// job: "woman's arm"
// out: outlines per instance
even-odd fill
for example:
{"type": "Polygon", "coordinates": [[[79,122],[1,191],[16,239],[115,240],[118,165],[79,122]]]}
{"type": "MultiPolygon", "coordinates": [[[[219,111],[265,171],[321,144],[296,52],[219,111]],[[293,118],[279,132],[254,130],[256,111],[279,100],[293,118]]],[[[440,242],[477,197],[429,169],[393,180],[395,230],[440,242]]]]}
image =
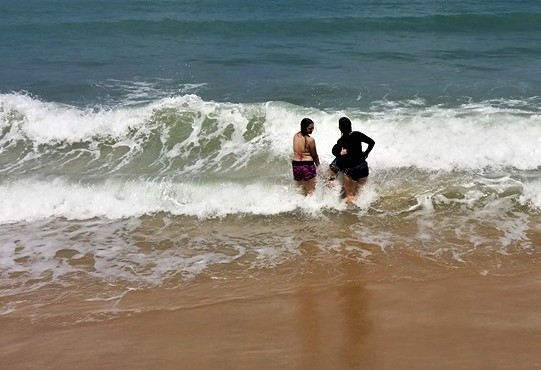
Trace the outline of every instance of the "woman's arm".
{"type": "Polygon", "coordinates": [[[366,135],[362,134],[363,136],[363,143],[364,141],[367,145],[368,143],[368,148],[363,152],[364,155],[366,159],[373,148],[375,144],[375,141],[371,138],[366,135]]]}
{"type": "Polygon", "coordinates": [[[309,145],[310,153],[316,165],[317,166],[321,165],[320,164],[319,158],[317,152],[315,140],[316,139],[310,138],[309,145]]]}
{"type": "Polygon", "coordinates": [[[341,155],[341,151],[344,145],[343,138],[342,136],[333,147],[332,150],[332,154],[336,157],[340,156],[341,155]]]}

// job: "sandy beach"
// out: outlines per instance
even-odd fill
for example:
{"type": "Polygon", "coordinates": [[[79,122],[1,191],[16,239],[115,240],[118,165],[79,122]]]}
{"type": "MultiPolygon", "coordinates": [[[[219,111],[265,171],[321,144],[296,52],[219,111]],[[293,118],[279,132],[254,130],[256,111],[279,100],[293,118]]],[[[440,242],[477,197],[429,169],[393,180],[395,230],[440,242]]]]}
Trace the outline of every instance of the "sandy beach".
{"type": "Polygon", "coordinates": [[[62,301],[48,306],[50,317],[34,322],[27,311],[1,317],[0,360],[3,369],[382,369],[540,369],[541,362],[541,272],[513,276],[450,276],[437,280],[363,282],[362,275],[352,270],[343,270],[339,279],[330,279],[324,271],[313,271],[294,281],[280,281],[279,271],[270,271],[253,279],[207,280],[183,288],[175,287],[130,292],[114,305],[107,301],[94,306],[91,310],[106,312],[107,319],[79,320],[89,308],[76,301],[62,301]]]}

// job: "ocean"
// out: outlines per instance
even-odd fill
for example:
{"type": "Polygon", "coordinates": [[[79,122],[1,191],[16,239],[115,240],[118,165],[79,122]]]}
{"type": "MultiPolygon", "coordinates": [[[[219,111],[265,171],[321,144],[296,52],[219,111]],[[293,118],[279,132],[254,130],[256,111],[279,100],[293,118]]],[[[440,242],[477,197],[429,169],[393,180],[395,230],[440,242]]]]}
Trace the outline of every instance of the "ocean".
{"type": "MultiPolygon", "coordinates": [[[[134,292],[190,289],[202,281],[223,281],[274,276],[285,282],[309,276],[314,265],[324,266],[330,282],[341,277],[336,262],[343,261],[372,281],[435,280],[448,276],[514,276],[541,268],[541,2],[534,0],[391,0],[290,1],[146,0],[24,1],[0,3],[0,303],[0,317],[27,317],[36,322],[53,317],[64,323],[105,321],[127,312],[157,309],[125,301],[134,292]],[[291,173],[292,139],[303,117],[315,120],[314,138],[324,169],[332,160],[331,148],[339,137],[338,118],[348,115],[357,129],[377,142],[369,158],[370,178],[351,210],[340,197],[340,187],[319,181],[314,195],[306,199],[293,182],[291,173]],[[66,299],[74,301],[69,315],[59,308],[66,299]]],[[[173,310],[179,303],[174,298],[157,306],[173,310]]]]}

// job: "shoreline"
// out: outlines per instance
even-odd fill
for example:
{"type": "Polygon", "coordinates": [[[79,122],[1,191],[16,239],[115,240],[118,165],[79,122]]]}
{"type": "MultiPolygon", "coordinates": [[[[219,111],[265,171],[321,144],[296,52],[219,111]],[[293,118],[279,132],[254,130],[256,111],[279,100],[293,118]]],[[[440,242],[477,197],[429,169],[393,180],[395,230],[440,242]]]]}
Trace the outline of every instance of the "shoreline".
{"type": "MultiPolygon", "coordinates": [[[[54,368],[59,369],[148,369],[152,368],[237,369],[536,369],[541,366],[541,271],[533,273],[501,277],[491,276],[449,277],[437,280],[372,282],[363,283],[360,277],[344,274],[340,281],[327,282],[323,274],[316,273],[283,283],[283,289],[279,292],[278,274],[268,273],[265,277],[272,286],[268,291],[261,291],[263,281],[231,280],[218,286],[211,281],[197,282],[195,290],[154,288],[154,292],[132,292],[122,300],[127,307],[152,307],[162,298],[163,309],[127,311],[103,321],[79,323],[65,322],[59,317],[33,322],[21,315],[8,315],[0,318],[2,327],[0,363],[10,369],[54,368]],[[185,302],[184,307],[166,308],[171,301],[185,302]]],[[[69,312],[70,301],[64,305],[69,312]]]]}

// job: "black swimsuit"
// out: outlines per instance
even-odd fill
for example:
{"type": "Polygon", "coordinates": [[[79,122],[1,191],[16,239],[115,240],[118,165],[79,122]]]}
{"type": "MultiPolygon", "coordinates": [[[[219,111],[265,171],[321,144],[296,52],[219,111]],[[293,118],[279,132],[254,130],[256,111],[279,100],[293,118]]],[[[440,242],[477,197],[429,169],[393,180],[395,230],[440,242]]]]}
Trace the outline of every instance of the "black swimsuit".
{"type": "Polygon", "coordinates": [[[336,167],[353,180],[356,181],[369,175],[369,169],[366,161],[366,157],[371,150],[375,143],[374,140],[362,133],[357,131],[354,131],[347,135],[342,136],[332,150],[333,153],[336,157],[336,161],[333,162],[336,167]],[[363,153],[362,146],[363,142],[369,145],[368,146],[367,150],[363,153]],[[347,149],[347,154],[343,156],[340,153],[342,148],[347,149]]]}

